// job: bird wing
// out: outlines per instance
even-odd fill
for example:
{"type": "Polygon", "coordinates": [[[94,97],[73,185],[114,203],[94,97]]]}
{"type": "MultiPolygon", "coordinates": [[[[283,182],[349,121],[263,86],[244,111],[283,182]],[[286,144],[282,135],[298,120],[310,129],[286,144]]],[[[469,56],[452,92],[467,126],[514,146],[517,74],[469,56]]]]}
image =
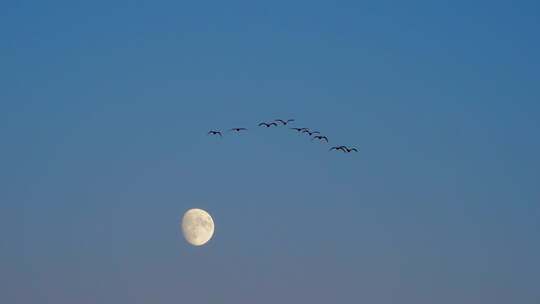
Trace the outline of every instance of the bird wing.
{"type": "Polygon", "coordinates": [[[274,120],[283,123],[281,124],[286,124],[286,122],[284,121],[285,120],[279,119],[274,120]]]}
{"type": "Polygon", "coordinates": [[[273,122],[268,125],[272,125],[277,126],[277,123],[273,122]]]}

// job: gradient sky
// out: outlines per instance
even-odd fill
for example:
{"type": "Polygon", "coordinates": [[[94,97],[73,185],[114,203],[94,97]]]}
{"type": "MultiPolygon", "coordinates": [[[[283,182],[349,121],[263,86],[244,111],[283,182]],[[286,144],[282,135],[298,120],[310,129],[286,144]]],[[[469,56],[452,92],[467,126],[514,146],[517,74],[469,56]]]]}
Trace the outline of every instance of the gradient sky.
{"type": "Polygon", "coordinates": [[[540,73],[540,5],[538,1],[279,1],[256,4],[251,1],[5,1],[0,4],[0,232],[0,303],[237,303],[346,303],[475,304],[540,303],[540,258],[540,73]],[[209,210],[217,225],[212,242],[200,248],[188,246],[178,229],[182,213],[193,206],[209,210]],[[334,143],[358,146],[361,152],[351,155],[328,152],[328,145],[313,143],[287,129],[258,129],[256,123],[277,118],[297,118],[297,126],[317,128],[334,143]],[[205,135],[210,128],[229,128],[239,126],[252,128],[246,135],[214,138],[205,135]]]}

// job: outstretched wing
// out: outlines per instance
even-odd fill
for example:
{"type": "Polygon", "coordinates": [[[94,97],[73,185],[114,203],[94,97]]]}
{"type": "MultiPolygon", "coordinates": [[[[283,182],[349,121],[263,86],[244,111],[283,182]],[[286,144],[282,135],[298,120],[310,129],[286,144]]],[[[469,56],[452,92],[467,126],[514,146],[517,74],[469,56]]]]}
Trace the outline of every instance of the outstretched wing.
{"type": "Polygon", "coordinates": [[[325,136],[321,136],[319,138],[322,140],[326,140],[324,141],[328,142],[328,138],[325,136]]]}
{"type": "Polygon", "coordinates": [[[277,123],[273,122],[272,122],[268,124],[269,126],[272,125],[277,126],[277,123]]]}
{"type": "Polygon", "coordinates": [[[276,119],[275,121],[282,123],[284,126],[286,123],[284,120],[280,119],[276,119]]]}

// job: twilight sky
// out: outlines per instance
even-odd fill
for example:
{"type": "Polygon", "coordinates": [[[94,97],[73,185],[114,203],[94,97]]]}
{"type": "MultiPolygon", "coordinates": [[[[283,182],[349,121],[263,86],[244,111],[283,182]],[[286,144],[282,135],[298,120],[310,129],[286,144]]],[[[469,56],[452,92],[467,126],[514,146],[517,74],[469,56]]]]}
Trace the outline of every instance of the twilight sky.
{"type": "Polygon", "coordinates": [[[269,303],[477,304],[538,303],[540,299],[540,135],[540,3],[536,1],[265,1],[148,1],[5,1],[0,4],[0,303],[126,303],[269,303]],[[193,206],[210,211],[216,223],[215,237],[204,247],[190,247],[183,239],[178,226],[182,213],[193,206]],[[297,118],[296,126],[318,128],[334,143],[358,146],[361,152],[351,155],[327,152],[329,146],[313,143],[287,129],[258,129],[256,123],[277,118],[297,118]],[[251,127],[248,134],[220,139],[205,136],[210,128],[251,127]]]}

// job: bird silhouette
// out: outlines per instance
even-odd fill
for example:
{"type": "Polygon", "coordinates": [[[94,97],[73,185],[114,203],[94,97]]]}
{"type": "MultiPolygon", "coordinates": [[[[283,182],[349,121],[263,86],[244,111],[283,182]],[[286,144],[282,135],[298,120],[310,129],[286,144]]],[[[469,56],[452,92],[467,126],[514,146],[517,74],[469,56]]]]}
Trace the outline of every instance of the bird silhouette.
{"type": "Polygon", "coordinates": [[[302,134],[304,130],[309,130],[306,128],[289,128],[295,130],[299,132],[302,132],[302,134]]]}
{"type": "Polygon", "coordinates": [[[246,131],[249,129],[245,128],[233,128],[228,131],[231,131],[239,132],[242,131],[246,131]]]}
{"type": "Polygon", "coordinates": [[[346,147],[344,146],[335,146],[331,148],[330,147],[329,151],[335,150],[338,151],[336,150],[341,150],[342,152],[346,152],[346,149],[345,151],[346,147]]]}
{"type": "Polygon", "coordinates": [[[317,135],[319,136],[314,136],[312,139],[312,140],[317,139],[321,141],[324,140],[328,143],[328,138],[325,136],[317,135]]]}
{"type": "Polygon", "coordinates": [[[294,119],[289,119],[285,121],[286,120],[279,119],[274,120],[278,122],[279,122],[283,125],[287,125],[289,122],[293,122],[296,120],[294,119]]]}
{"type": "Polygon", "coordinates": [[[314,134],[320,134],[320,132],[318,131],[310,131],[310,130],[306,128],[306,129],[302,131],[302,133],[306,133],[310,135],[308,136],[312,136],[314,134]]]}
{"type": "Polygon", "coordinates": [[[358,151],[357,149],[353,147],[354,148],[344,147],[344,148],[348,154],[349,153],[352,151],[358,152],[358,151]]]}
{"type": "Polygon", "coordinates": [[[277,123],[273,122],[270,123],[262,122],[257,126],[265,126],[267,128],[273,125],[273,126],[277,126],[277,123]]]}
{"type": "Polygon", "coordinates": [[[222,135],[221,131],[211,130],[206,134],[211,135],[220,135],[218,136],[222,137],[222,135]]]}

